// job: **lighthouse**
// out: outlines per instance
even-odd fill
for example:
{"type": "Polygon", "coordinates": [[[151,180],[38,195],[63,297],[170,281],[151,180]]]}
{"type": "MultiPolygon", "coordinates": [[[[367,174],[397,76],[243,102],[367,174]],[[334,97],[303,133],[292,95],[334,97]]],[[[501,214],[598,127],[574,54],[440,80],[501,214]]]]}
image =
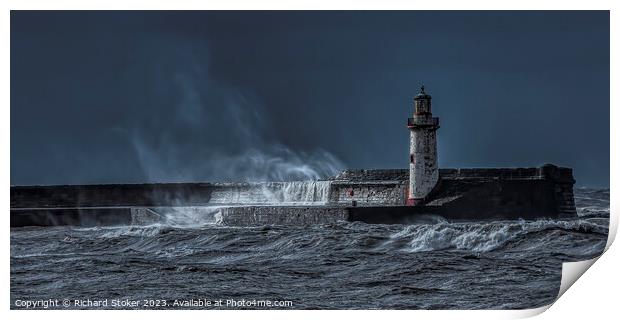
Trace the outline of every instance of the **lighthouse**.
{"type": "Polygon", "coordinates": [[[438,182],[439,176],[438,169],[437,150],[436,133],[439,126],[439,119],[432,116],[431,105],[431,96],[426,93],[423,85],[419,94],[414,97],[414,104],[413,117],[408,119],[408,128],[410,132],[410,153],[409,157],[410,169],[410,177],[407,201],[407,205],[423,205],[426,198],[438,182]]]}

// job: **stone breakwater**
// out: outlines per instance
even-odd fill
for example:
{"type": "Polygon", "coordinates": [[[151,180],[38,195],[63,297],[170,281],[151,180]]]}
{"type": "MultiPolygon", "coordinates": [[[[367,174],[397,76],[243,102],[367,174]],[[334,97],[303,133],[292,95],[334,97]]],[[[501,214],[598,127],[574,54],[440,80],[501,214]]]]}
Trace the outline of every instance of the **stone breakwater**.
{"type": "Polygon", "coordinates": [[[574,202],[572,169],[547,165],[537,168],[451,169],[439,169],[440,181],[429,195],[425,206],[417,207],[406,206],[409,172],[405,169],[371,170],[346,170],[331,178],[318,181],[247,183],[179,183],[42,186],[11,186],[11,227],[30,226],[75,225],[86,226],[140,224],[161,222],[220,223],[231,225],[298,224],[330,223],[341,220],[374,223],[404,223],[428,215],[438,215],[447,219],[462,220],[491,219],[523,219],[569,217],[576,215],[574,202]]]}
{"type": "Polygon", "coordinates": [[[347,221],[349,217],[347,208],[331,207],[311,207],[289,206],[244,206],[242,207],[229,207],[221,209],[221,223],[226,225],[235,226],[279,225],[298,225],[329,224],[336,223],[339,221],[347,221]]]}

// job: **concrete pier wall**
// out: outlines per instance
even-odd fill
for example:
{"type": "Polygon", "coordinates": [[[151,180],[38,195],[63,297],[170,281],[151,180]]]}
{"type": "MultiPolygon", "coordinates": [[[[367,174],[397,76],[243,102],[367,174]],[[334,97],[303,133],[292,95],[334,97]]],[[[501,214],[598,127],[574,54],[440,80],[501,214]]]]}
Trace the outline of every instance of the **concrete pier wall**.
{"type": "Polygon", "coordinates": [[[344,207],[325,207],[317,206],[313,207],[271,206],[246,206],[242,207],[221,208],[221,223],[225,225],[234,226],[284,225],[304,225],[327,224],[336,223],[340,221],[348,221],[348,209],[344,207]]]}
{"type": "MultiPolygon", "coordinates": [[[[326,223],[354,217],[365,217],[362,221],[376,223],[391,223],[388,215],[401,218],[431,212],[453,219],[505,219],[549,217],[571,217],[576,215],[573,193],[572,169],[547,165],[538,168],[482,169],[441,169],[439,182],[427,197],[427,204],[420,209],[402,210],[407,200],[409,169],[377,170],[347,170],[327,180],[321,181],[255,183],[186,183],[55,186],[11,186],[11,226],[43,225],[102,225],[129,224],[133,221],[153,219],[147,209],[158,213],[157,207],[211,207],[204,214],[210,213],[214,206],[221,206],[225,222],[232,225],[275,224],[306,223],[326,223]]],[[[188,219],[198,215],[189,215],[188,219]]]]}
{"type": "MultiPolygon", "coordinates": [[[[486,210],[519,211],[525,216],[532,212],[539,214],[544,210],[548,215],[556,212],[563,216],[574,216],[576,212],[573,191],[574,180],[572,169],[548,165],[536,168],[483,168],[439,169],[439,182],[427,197],[427,206],[445,206],[458,210],[468,207],[486,210]]],[[[404,205],[408,180],[409,170],[403,169],[384,169],[380,170],[345,170],[333,178],[330,197],[330,203],[346,204],[358,199],[358,206],[397,205],[404,205]],[[347,191],[353,189],[354,197],[348,196],[347,191]]]]}
{"type": "Polygon", "coordinates": [[[65,225],[86,227],[128,225],[135,224],[133,219],[132,208],[106,207],[101,207],[97,208],[41,208],[11,209],[10,227],[37,226],[43,227],[50,226],[61,226],[65,225]]]}
{"type": "Polygon", "coordinates": [[[41,186],[11,186],[11,208],[90,207],[113,206],[195,206],[217,204],[256,204],[279,203],[323,203],[328,202],[330,181],[295,181],[291,182],[243,183],[181,183],[81,185],[41,186]]]}
{"type": "Polygon", "coordinates": [[[331,185],[329,199],[329,204],[350,205],[355,201],[357,206],[372,206],[385,205],[390,206],[401,205],[405,203],[407,196],[407,185],[405,181],[382,181],[358,182],[334,181],[331,185]]]}

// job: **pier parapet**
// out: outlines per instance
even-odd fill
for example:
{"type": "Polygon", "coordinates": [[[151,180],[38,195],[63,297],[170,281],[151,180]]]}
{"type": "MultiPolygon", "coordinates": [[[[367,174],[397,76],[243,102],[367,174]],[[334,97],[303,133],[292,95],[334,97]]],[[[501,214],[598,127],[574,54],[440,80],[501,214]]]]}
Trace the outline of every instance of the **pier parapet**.
{"type": "Polygon", "coordinates": [[[222,207],[225,223],[239,224],[245,213],[253,220],[246,223],[291,223],[297,220],[304,223],[321,221],[332,222],[341,219],[379,223],[396,223],[399,219],[420,214],[436,214],[452,219],[528,219],[544,217],[576,217],[573,189],[574,180],[572,169],[548,165],[536,168],[503,168],[439,169],[437,184],[421,206],[406,206],[408,199],[409,169],[346,170],[328,179],[320,181],[256,183],[196,183],[48,186],[11,186],[11,223],[13,227],[32,225],[116,225],[129,224],[133,221],[152,221],[167,207],[222,207]]]}

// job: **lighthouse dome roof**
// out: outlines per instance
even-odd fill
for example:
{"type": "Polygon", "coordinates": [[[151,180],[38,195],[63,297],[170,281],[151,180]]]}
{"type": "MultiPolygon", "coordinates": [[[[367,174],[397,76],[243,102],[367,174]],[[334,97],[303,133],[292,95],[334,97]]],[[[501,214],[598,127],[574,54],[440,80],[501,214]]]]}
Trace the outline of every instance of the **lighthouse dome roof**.
{"type": "Polygon", "coordinates": [[[431,99],[431,96],[426,93],[424,85],[422,85],[421,88],[420,93],[417,94],[414,99],[416,100],[427,99],[431,99]]]}

